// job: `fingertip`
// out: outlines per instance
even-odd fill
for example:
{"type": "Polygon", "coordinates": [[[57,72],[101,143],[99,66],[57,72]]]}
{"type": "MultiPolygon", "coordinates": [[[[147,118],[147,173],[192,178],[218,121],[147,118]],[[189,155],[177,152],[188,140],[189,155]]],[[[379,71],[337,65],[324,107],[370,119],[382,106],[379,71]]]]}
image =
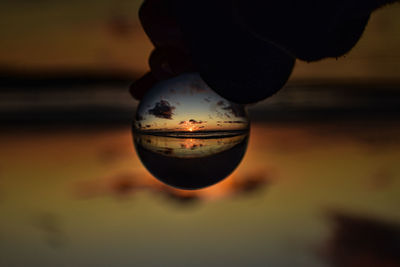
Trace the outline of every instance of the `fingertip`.
{"type": "Polygon", "coordinates": [[[141,100],[148,90],[154,86],[158,81],[151,72],[146,73],[146,74],[130,85],[129,91],[133,98],[137,100],[141,100]]]}
{"type": "Polygon", "coordinates": [[[151,54],[149,59],[149,63],[151,71],[154,77],[159,80],[163,80],[171,78],[185,72],[193,72],[195,69],[192,62],[190,55],[186,53],[180,49],[175,47],[157,47],[151,54]]]}

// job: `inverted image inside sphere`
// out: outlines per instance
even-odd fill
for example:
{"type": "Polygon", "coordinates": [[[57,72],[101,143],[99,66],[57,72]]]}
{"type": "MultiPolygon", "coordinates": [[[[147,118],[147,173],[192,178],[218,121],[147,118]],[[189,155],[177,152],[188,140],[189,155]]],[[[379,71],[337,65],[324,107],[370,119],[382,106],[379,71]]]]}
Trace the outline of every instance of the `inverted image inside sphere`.
{"type": "MultiPolygon", "coordinates": [[[[208,153],[205,155],[199,155],[193,154],[189,157],[181,157],[179,151],[175,151],[171,148],[164,148],[164,147],[149,149],[149,147],[144,145],[145,143],[141,137],[135,138],[135,145],[137,153],[143,164],[151,174],[159,180],[175,188],[192,190],[193,189],[200,189],[217,183],[221,181],[231,174],[237,167],[240,163],[244,155],[247,148],[248,138],[247,134],[241,136],[233,145],[223,150],[215,150],[215,153],[208,153]]],[[[192,148],[186,148],[190,153],[192,148]]],[[[184,143],[186,138],[182,138],[184,143]]]]}
{"type": "Polygon", "coordinates": [[[139,105],[135,118],[134,128],[139,131],[144,132],[197,132],[234,131],[241,131],[249,129],[249,121],[244,106],[230,102],[217,94],[208,87],[198,74],[194,73],[188,73],[156,84],[144,97],[139,105]]]}
{"type": "Polygon", "coordinates": [[[210,89],[197,73],[188,73],[156,84],[144,97],[138,107],[133,125],[134,142],[137,153],[143,164],[157,179],[171,186],[182,189],[200,189],[214,184],[224,179],[235,170],[241,161],[247,148],[249,125],[249,121],[244,106],[233,103],[223,98],[210,89]]]}

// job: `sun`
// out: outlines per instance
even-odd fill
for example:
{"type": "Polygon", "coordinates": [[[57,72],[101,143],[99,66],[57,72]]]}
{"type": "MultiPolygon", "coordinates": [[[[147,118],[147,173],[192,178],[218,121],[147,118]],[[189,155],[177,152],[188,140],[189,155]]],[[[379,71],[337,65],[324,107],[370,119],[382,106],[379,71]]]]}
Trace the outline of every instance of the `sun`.
{"type": "Polygon", "coordinates": [[[189,121],[183,121],[179,124],[180,126],[180,130],[189,132],[193,132],[198,130],[199,128],[191,122],[189,121]]]}

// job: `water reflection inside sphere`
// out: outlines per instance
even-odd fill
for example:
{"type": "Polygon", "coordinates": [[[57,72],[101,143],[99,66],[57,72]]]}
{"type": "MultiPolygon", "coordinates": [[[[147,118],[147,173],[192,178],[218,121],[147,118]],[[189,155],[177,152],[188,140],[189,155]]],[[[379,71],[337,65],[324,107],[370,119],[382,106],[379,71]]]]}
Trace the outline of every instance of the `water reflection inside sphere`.
{"type": "Polygon", "coordinates": [[[195,72],[190,74],[184,74],[169,80],[161,82],[152,88],[142,100],[138,108],[133,125],[133,131],[136,150],[144,166],[157,178],[165,183],[178,188],[187,189],[197,189],[212,185],[224,179],[238,166],[245,153],[247,147],[249,127],[249,121],[244,107],[224,99],[211,90],[195,72]]]}

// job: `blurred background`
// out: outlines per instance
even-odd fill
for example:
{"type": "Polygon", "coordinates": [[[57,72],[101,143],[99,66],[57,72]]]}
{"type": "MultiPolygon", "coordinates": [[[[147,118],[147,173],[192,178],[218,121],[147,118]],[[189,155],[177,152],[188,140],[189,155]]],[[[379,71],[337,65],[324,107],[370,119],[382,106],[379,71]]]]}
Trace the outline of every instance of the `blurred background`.
{"type": "Polygon", "coordinates": [[[0,6],[0,182],[0,266],[334,266],[400,266],[400,79],[400,3],[374,12],[363,36],[351,53],[339,59],[329,59],[314,63],[297,62],[293,75],[284,89],[274,96],[249,108],[252,125],[248,152],[238,169],[222,183],[203,190],[185,191],[174,189],[161,184],[146,171],[135,154],[130,128],[137,102],[129,96],[128,86],[148,70],[147,59],[153,47],[140,26],[137,14],[141,1],[136,0],[32,1],[1,0],[0,6]]]}

